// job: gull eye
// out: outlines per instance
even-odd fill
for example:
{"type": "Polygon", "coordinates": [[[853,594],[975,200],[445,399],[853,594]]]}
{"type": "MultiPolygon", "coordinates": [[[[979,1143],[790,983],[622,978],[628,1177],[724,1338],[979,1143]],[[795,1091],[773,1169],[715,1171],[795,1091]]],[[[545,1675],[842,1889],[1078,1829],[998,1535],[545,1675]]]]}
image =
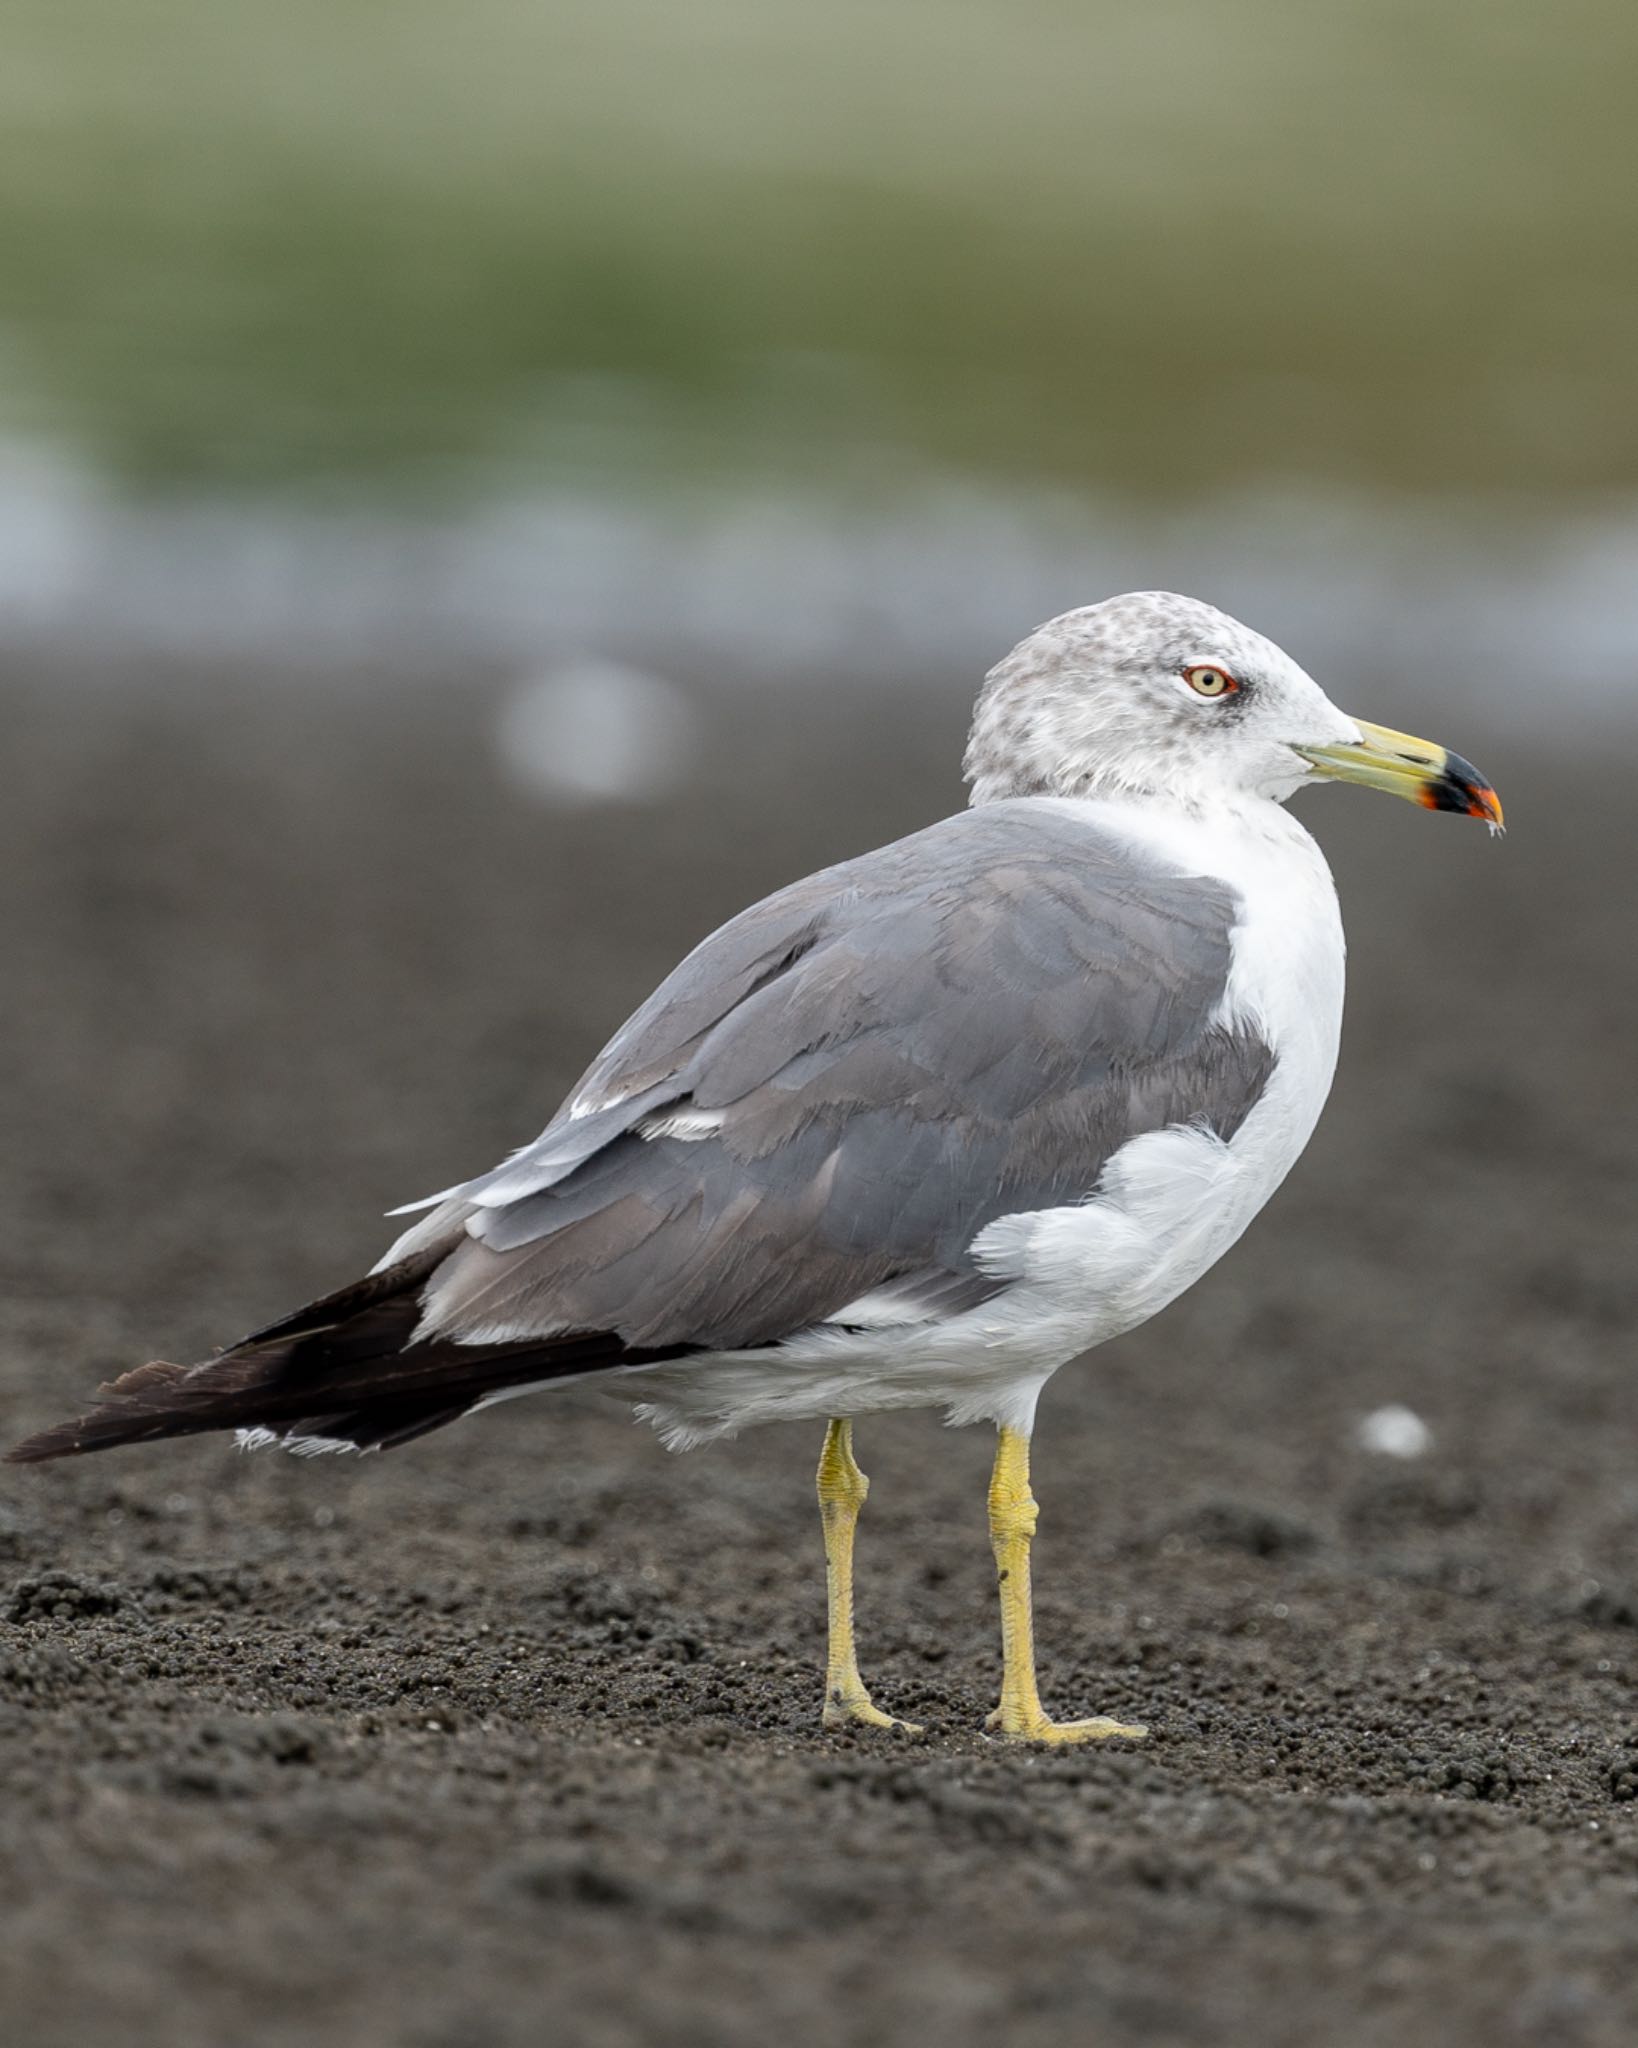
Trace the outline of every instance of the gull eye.
{"type": "Polygon", "coordinates": [[[1204,663],[1187,666],[1182,672],[1183,678],[1197,694],[1210,698],[1218,698],[1237,692],[1241,686],[1226,670],[1215,664],[1204,663]]]}

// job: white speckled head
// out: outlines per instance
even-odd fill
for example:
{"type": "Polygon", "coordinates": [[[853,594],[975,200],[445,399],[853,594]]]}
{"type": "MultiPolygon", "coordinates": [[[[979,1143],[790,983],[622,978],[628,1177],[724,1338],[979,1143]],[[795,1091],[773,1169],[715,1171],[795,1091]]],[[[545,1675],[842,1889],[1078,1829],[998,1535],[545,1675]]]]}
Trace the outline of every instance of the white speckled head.
{"type": "Polygon", "coordinates": [[[1257,798],[1282,801],[1314,773],[1295,748],[1357,743],[1361,731],[1293,660],[1270,641],[1204,602],[1169,592],[1138,592],[1061,615],[1036,629],[990,672],[978,700],[965,765],[974,804],[1019,795],[1147,797],[1194,811],[1257,798]]]}

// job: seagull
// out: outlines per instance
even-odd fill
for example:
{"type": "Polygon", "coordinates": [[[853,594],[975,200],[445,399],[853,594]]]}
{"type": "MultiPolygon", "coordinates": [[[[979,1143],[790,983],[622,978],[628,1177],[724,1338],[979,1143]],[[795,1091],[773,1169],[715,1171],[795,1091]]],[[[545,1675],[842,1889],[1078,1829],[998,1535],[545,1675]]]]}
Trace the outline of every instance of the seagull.
{"type": "Polygon", "coordinates": [[[1146,1734],[1109,1716],[1054,1722],[1038,1694],[1031,1616],[1031,1437],[1041,1389],[1062,1366],[1157,1314],[1227,1252],[1287,1175],[1314,1129],[1336,1066],[1344,988],[1344,941],[1334,884],[1319,847],[1283,804],[1303,784],[1337,778],[1503,826],[1497,794],[1470,763],[1438,746],[1345,715],[1281,648],[1202,601],[1141,591],[1065,613],[1025,637],[984,680],[965,757],[968,809],[775,892],[707,937],[618,1031],[538,1139],[489,1172],[396,1214],[420,1213],[369,1275],[194,1366],[150,1362],[104,1387],[90,1412],[17,1445],[19,1463],[219,1429],[305,1455],[394,1447],[504,1399],[589,1383],[627,1400],[676,1449],[785,1419],[827,1424],[817,1476],[830,1608],[823,1725],[907,1728],[873,1703],[855,1655],[852,1577],[855,1531],[869,1484],[853,1453],[856,1416],[927,1405],[998,1431],[987,1509],[1001,1608],[1003,1685],[988,1727],[1015,1741],[1065,1744],[1146,1734]]]}

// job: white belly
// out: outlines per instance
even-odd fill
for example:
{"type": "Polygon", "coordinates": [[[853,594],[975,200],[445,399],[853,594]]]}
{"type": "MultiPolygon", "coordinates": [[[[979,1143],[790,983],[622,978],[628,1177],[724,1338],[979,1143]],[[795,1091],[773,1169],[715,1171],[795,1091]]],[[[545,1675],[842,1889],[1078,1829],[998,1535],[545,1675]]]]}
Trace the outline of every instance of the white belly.
{"type": "Polygon", "coordinates": [[[1228,985],[1213,1021],[1252,1027],[1276,1055],[1270,1081],[1230,1142],[1186,1126],[1145,1134],[1116,1151],[1084,1203],[1001,1219],[975,1241],[974,1256],[986,1270],[1013,1283],[990,1303],[952,1320],[867,1331],[818,1330],[769,1349],[704,1357],[612,1378],[605,1390],[637,1402],[669,1443],[682,1447],[763,1422],[924,1405],[946,1406],[953,1422],[992,1420],[1028,1429],[1044,1381],[1070,1359],[1145,1322],[1189,1287],[1235,1242],[1285,1177],[1309,1139],[1329,1091],[1338,1051],[1344,985],[1344,947],[1334,888],[1319,849],[1295,818],[1263,803],[1236,829],[1095,803],[1072,805],[1092,819],[1138,834],[1186,871],[1232,882],[1244,903],[1228,985]]]}

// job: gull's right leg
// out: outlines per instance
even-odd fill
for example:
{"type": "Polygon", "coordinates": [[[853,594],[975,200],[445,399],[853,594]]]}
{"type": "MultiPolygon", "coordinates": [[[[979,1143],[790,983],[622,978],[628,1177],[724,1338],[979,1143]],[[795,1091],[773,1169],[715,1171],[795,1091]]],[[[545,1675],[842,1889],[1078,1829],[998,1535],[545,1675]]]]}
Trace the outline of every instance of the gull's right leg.
{"type": "Polygon", "coordinates": [[[919,1728],[881,1712],[872,1702],[858,1669],[853,1630],[853,1549],[858,1514],[868,1494],[869,1482],[853,1457],[851,1420],[834,1418],[829,1424],[816,1476],[826,1552],[829,1626],[823,1725],[832,1729],[849,1721],[919,1733],[919,1728]]]}

